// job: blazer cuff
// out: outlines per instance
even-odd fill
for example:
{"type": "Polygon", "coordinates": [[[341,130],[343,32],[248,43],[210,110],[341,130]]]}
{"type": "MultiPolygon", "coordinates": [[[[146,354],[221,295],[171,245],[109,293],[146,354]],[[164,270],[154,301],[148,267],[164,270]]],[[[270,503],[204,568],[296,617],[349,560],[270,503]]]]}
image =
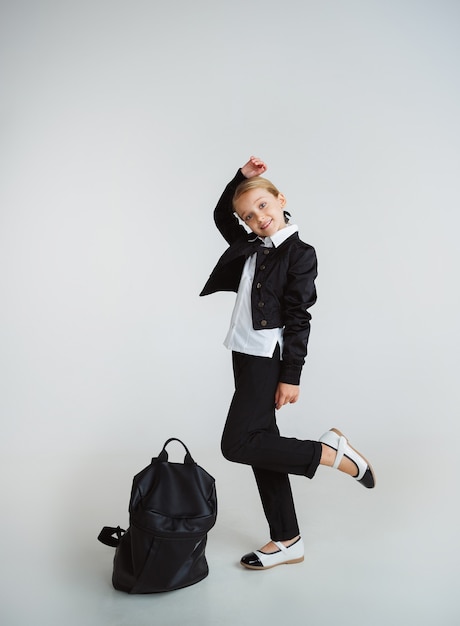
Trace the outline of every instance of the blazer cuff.
{"type": "Polygon", "coordinates": [[[282,361],[281,364],[280,382],[295,385],[299,385],[302,371],[302,366],[288,365],[282,361]]]}

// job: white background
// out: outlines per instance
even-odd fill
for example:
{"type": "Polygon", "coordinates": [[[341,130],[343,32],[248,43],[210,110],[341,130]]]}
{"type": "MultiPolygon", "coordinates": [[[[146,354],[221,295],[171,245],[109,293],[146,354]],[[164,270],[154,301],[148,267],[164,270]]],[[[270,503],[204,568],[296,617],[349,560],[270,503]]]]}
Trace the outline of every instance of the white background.
{"type": "MultiPolygon", "coordinates": [[[[149,462],[169,436],[184,438],[198,462],[216,476],[221,514],[208,549],[212,575],[229,581],[224,595],[199,596],[212,578],[190,590],[162,597],[162,623],[222,623],[221,602],[229,600],[228,623],[254,623],[231,599],[251,585],[266,624],[287,591],[277,571],[277,594],[267,593],[220,557],[228,547],[230,560],[266,541],[266,529],[249,469],[226,463],[219,454],[220,434],[232,391],[230,356],[222,346],[234,299],[232,294],[197,297],[225,244],[213,225],[211,211],[225,184],[252,153],[268,162],[268,175],[283,192],[304,240],[316,247],[319,261],[318,302],[312,310],[312,333],[299,403],[279,412],[283,434],[315,439],[331,426],[339,426],[373,462],[379,483],[371,493],[325,469],[312,483],[293,479],[299,514],[310,556],[288,588],[309,577],[305,611],[320,624],[336,623],[338,609],[324,593],[358,608],[360,616],[343,616],[342,624],[458,624],[458,470],[459,410],[458,249],[459,205],[460,5],[452,0],[328,0],[155,2],[6,0],[0,3],[0,295],[2,543],[0,612],[9,626],[74,619],[77,624],[147,624],[152,615],[144,597],[137,604],[110,589],[111,551],[95,541],[102,525],[126,525],[131,477],[149,462]],[[192,605],[208,607],[193,617],[192,605]],[[319,608],[323,599],[331,609],[327,615],[319,608]]],[[[299,600],[290,599],[291,610],[303,615],[299,600]]]]}

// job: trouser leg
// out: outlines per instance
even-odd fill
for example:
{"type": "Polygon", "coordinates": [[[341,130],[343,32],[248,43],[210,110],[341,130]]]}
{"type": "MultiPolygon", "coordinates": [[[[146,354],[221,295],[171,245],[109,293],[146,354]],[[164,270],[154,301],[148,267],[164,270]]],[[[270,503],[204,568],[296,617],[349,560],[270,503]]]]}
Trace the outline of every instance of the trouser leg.
{"type": "Polygon", "coordinates": [[[253,467],[253,471],[255,476],[264,512],[269,526],[270,538],[275,541],[282,541],[291,539],[300,534],[290,482],[288,475],[268,470],[260,469],[253,467]]]}
{"type": "Polygon", "coordinates": [[[251,465],[255,475],[262,503],[270,528],[271,538],[275,540],[289,539],[298,534],[298,527],[288,474],[299,474],[312,478],[319,463],[321,452],[321,444],[312,441],[281,437],[276,422],[274,403],[274,398],[280,371],[279,350],[272,359],[233,353],[233,360],[235,380],[235,393],[233,397],[222,438],[222,450],[225,457],[232,461],[251,465]]]}
{"type": "Polygon", "coordinates": [[[273,358],[255,357],[233,352],[233,361],[235,381],[235,391],[230,407],[222,438],[222,453],[229,460],[281,473],[302,475],[312,478],[319,464],[321,453],[321,445],[318,441],[303,440],[280,436],[276,423],[274,398],[279,379],[280,369],[278,349],[273,358]]]}

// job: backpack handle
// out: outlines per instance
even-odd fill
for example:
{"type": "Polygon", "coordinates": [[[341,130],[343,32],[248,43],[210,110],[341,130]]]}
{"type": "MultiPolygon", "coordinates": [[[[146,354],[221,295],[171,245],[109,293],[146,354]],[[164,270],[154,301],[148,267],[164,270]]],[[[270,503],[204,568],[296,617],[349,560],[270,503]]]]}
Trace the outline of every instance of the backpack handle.
{"type": "Polygon", "coordinates": [[[175,441],[179,442],[185,449],[186,453],[184,459],[184,464],[194,464],[195,462],[190,453],[186,445],[178,438],[172,437],[166,441],[160,453],[156,459],[152,459],[152,461],[159,461],[161,462],[168,461],[168,454],[166,450],[166,447],[170,442],[175,441]]]}

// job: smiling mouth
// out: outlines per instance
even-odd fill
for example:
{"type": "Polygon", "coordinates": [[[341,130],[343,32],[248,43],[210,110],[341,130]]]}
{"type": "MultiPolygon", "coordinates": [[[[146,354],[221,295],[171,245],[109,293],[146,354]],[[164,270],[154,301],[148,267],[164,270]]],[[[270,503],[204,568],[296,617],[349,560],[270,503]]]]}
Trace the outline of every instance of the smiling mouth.
{"type": "Polygon", "coordinates": [[[273,220],[271,218],[269,221],[260,226],[261,230],[264,230],[270,226],[273,220]]]}

